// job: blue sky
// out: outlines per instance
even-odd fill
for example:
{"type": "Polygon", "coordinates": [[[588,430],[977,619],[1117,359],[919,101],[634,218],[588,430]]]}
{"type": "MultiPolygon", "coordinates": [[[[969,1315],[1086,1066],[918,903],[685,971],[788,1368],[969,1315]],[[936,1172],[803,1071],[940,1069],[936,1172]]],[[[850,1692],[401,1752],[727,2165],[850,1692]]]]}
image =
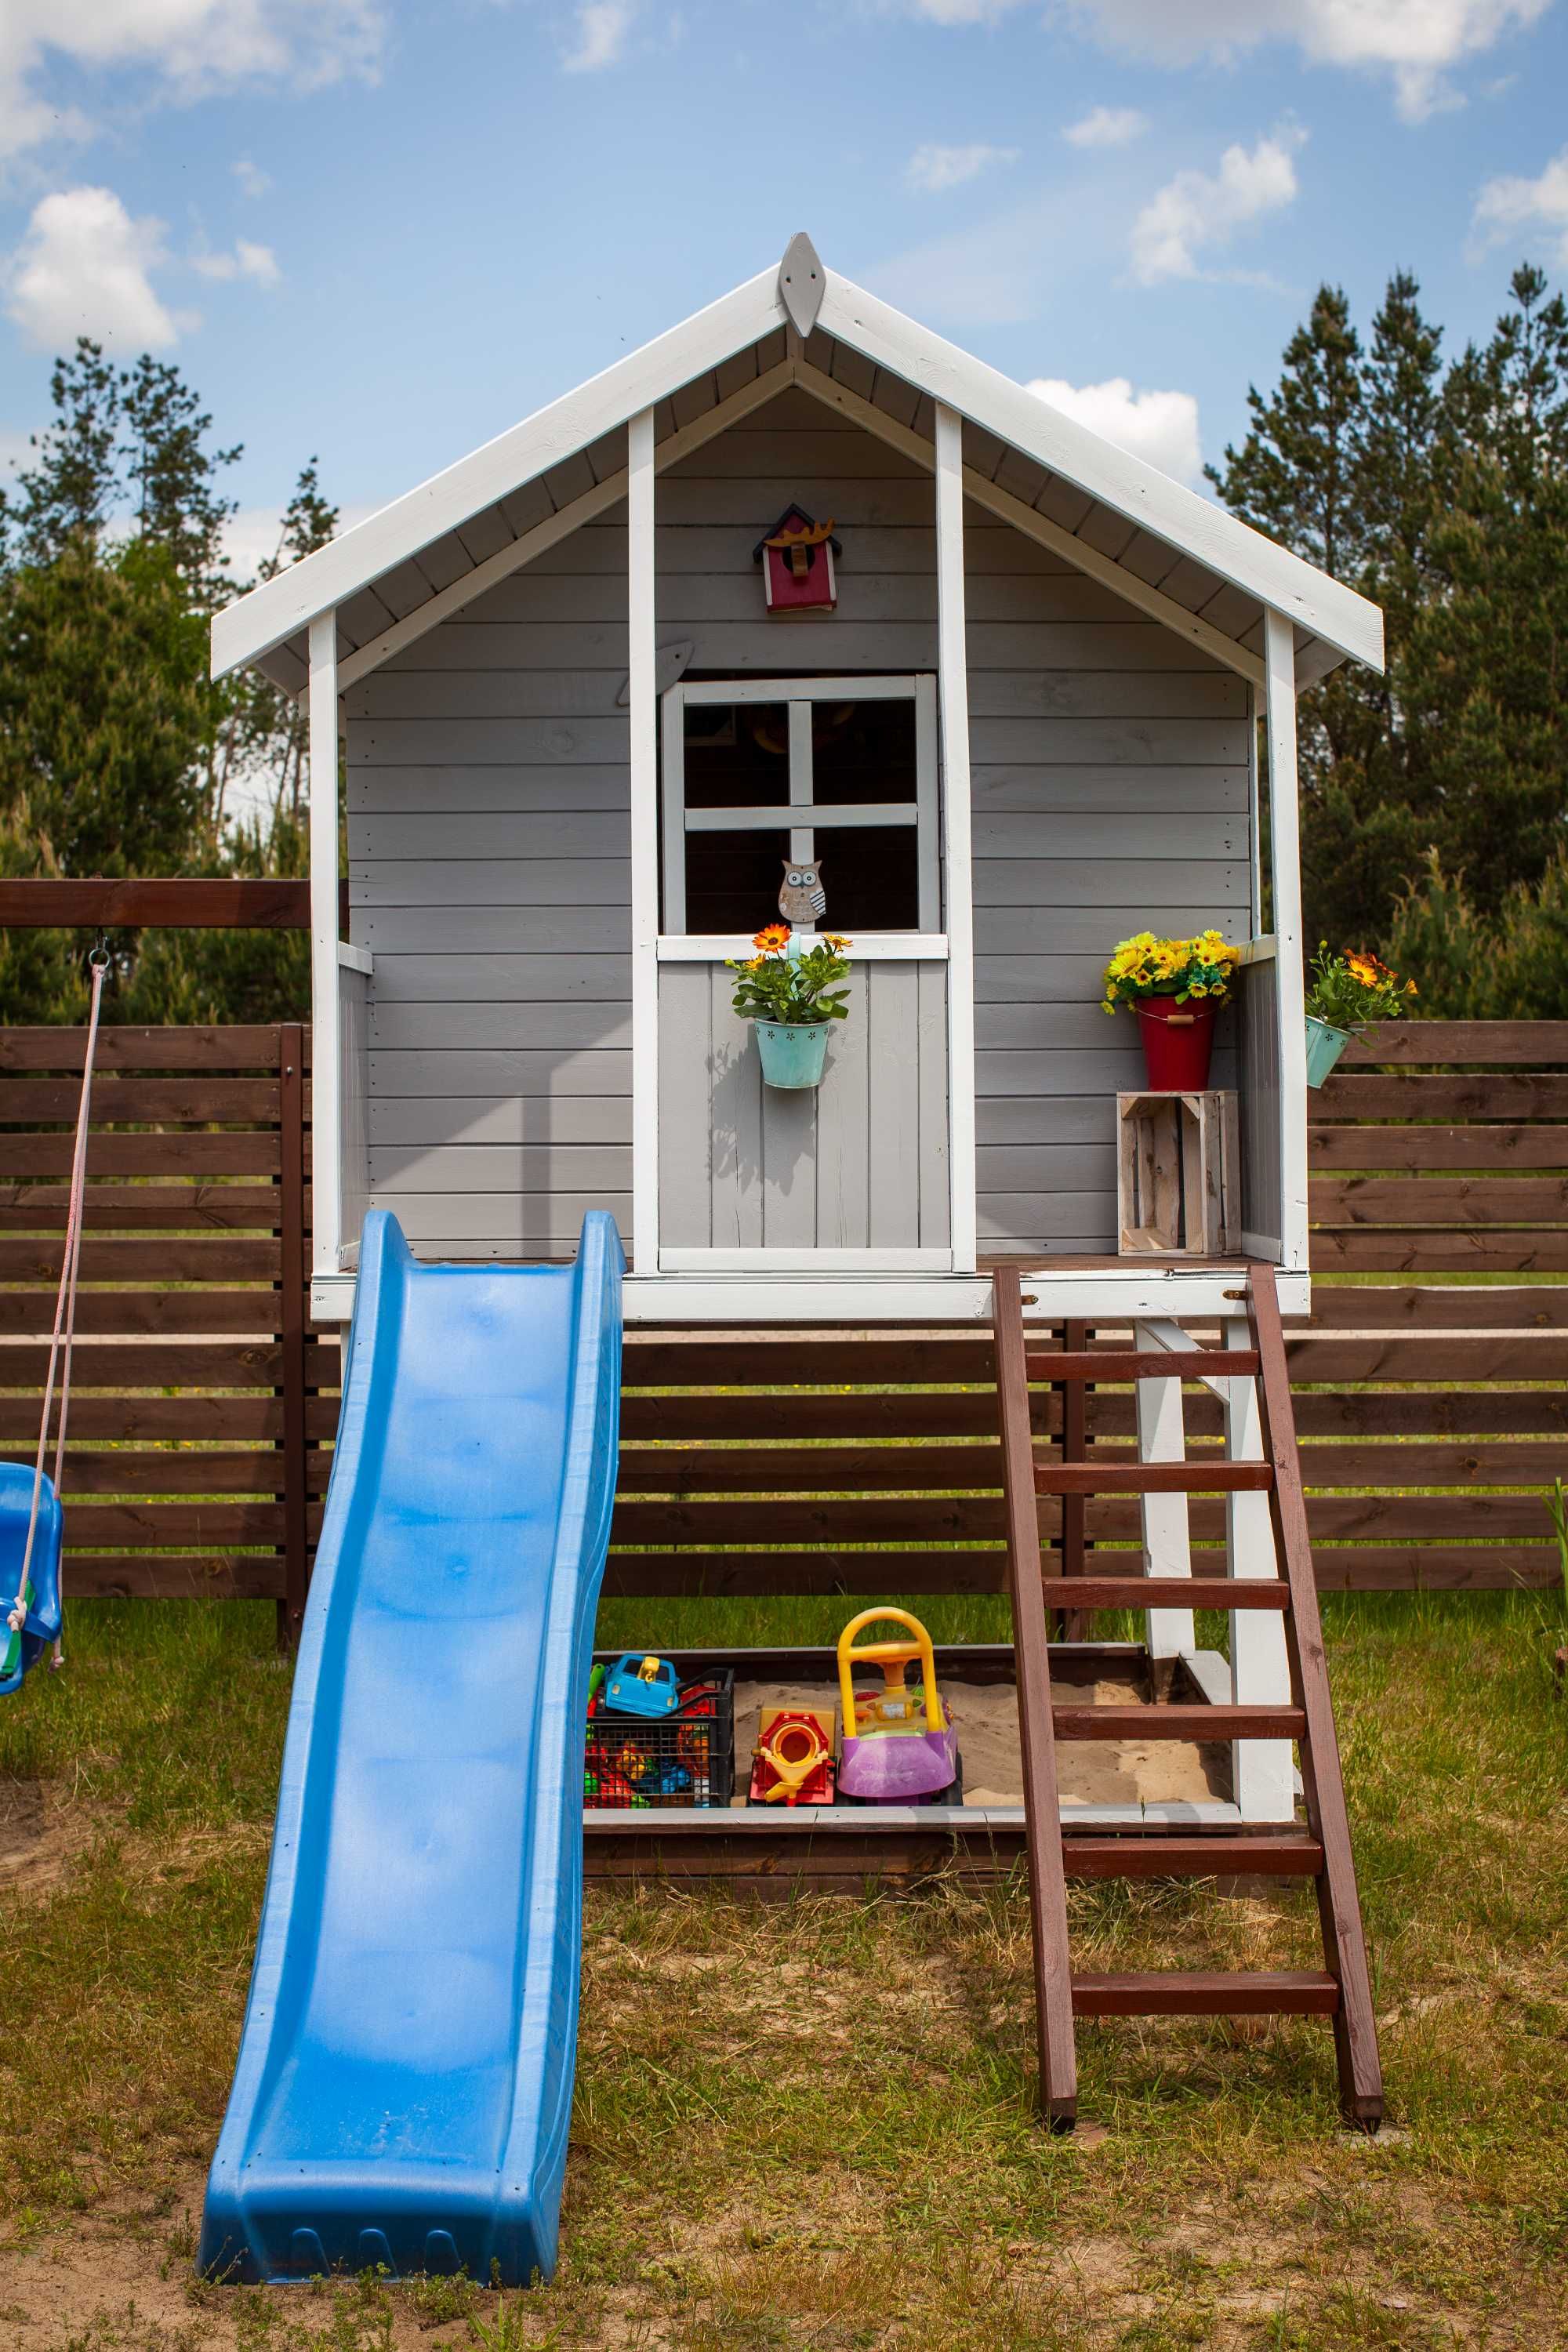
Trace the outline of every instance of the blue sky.
{"type": "Polygon", "coordinates": [[[1363,322],[1392,268],[1413,268],[1453,343],[1487,330],[1521,257],[1568,277],[1568,0],[0,0],[0,454],[13,454],[45,415],[49,357],[80,331],[177,360],[246,456],[234,481],[258,545],[308,454],[351,518],[382,502],[764,265],[805,226],[829,263],[1185,478],[1243,426],[1247,380],[1270,381],[1281,346],[1321,278],[1344,283],[1363,322]]]}

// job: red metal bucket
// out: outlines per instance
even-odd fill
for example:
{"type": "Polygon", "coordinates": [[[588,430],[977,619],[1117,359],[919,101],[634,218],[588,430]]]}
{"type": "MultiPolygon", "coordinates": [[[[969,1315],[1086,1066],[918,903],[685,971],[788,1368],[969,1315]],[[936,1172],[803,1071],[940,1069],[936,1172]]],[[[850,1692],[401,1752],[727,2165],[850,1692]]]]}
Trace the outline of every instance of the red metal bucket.
{"type": "Polygon", "coordinates": [[[1173,996],[1139,998],[1136,1004],[1145,1059],[1149,1089],[1155,1092],[1202,1091],[1208,1084],[1216,1005],[1210,1000],[1178,1003],[1173,996]]]}

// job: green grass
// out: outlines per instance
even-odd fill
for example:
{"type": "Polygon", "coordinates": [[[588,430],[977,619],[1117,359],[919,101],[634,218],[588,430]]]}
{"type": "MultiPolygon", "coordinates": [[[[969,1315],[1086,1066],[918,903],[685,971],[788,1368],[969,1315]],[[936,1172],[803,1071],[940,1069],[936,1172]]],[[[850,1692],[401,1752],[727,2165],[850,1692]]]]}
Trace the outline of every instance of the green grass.
{"type": "MultiPolygon", "coordinates": [[[[1330,1601],[1326,1612],[1395,2133],[1369,2145],[1339,2129],[1328,2032],[1308,2021],[1243,2030],[1201,2021],[1109,2021],[1079,2032],[1085,2110],[1104,2134],[1055,2142],[1035,2125],[1026,1907],[1018,1888],[763,1905],[638,1890],[589,1900],[577,2099],[559,2282],[531,2297],[369,2279],[279,2293],[192,2286],[193,2216],[228,2084],[263,1879],[288,1688],[266,1604],[78,1605],[69,1618],[68,1671],[0,1706],[0,1779],[47,1785],[53,1879],[24,1876],[0,1900],[0,2341],[25,2352],[386,2352],[394,2346],[679,2347],[679,2352],[1039,2347],[1039,2352],[1409,2352],[1562,2345],[1568,2234],[1568,1708],[1550,1692],[1555,1598],[1488,1595],[1330,1601]]],[[[1079,1957],[1089,1967],[1292,1964],[1313,1951],[1308,1902],[1153,1885],[1074,1894],[1079,1957]]],[[[600,1628],[607,1643],[772,1642],[830,1637],[844,1603],[608,1603],[600,1628]]],[[[1000,1602],[922,1603],[941,1637],[994,1638],[1005,1628],[1000,1602]]]]}

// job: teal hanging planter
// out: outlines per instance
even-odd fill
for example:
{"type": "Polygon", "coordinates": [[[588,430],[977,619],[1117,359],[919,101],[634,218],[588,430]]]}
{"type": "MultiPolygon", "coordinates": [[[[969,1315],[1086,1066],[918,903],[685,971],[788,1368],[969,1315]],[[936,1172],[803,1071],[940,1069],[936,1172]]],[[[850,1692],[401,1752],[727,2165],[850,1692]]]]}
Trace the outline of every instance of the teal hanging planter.
{"type": "Polygon", "coordinates": [[[764,1084],[779,1089],[804,1089],[816,1087],[823,1078],[826,1046],[831,1023],[796,1024],[772,1023],[759,1019],[754,1022],[764,1084]]]}
{"type": "Polygon", "coordinates": [[[1334,1026],[1310,1013],[1306,1018],[1306,1084],[1310,1088],[1320,1088],[1333,1070],[1352,1039],[1352,1033],[1334,1026]]]}

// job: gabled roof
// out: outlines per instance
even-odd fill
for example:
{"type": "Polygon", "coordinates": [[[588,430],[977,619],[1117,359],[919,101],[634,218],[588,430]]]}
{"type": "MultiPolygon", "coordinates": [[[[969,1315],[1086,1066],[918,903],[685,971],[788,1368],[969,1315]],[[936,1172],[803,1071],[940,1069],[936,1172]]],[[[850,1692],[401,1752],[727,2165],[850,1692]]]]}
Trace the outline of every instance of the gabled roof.
{"type": "Polygon", "coordinates": [[[1249,677],[1261,677],[1262,613],[1268,607],[1295,623],[1299,679],[1306,683],[1348,656],[1382,667],[1384,629],[1377,606],[818,263],[807,239],[795,238],[780,269],[766,270],[214,615],[211,633],[214,675],[250,661],[288,688],[303,687],[308,624],[335,607],[345,685],[626,494],[626,423],[651,406],[659,470],[795,383],[911,455],[932,462],[934,403],[964,418],[965,492],[1249,677]]]}

